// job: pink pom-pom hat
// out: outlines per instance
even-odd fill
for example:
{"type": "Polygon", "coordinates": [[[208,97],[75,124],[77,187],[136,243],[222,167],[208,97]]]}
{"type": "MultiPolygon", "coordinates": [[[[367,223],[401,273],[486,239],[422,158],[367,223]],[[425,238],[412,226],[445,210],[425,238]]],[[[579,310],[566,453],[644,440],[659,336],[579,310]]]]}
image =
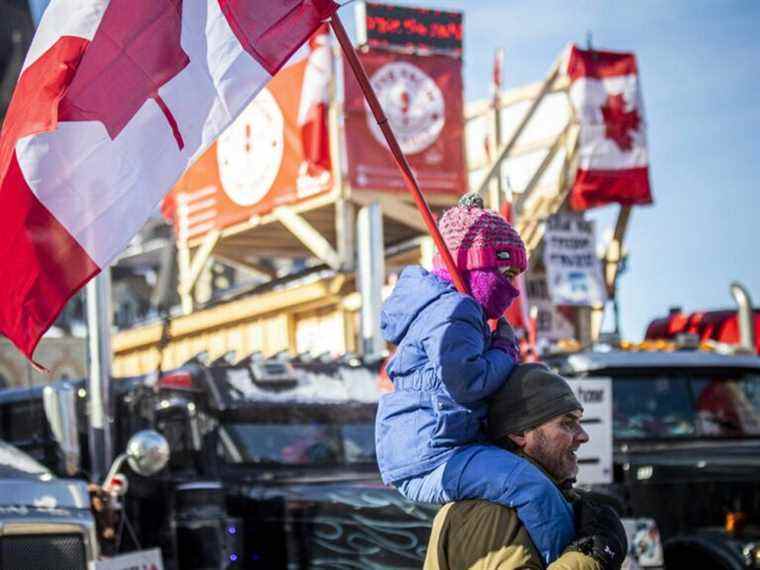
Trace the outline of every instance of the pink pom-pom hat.
{"type": "MultiPolygon", "coordinates": [[[[527,267],[527,256],[525,246],[517,231],[499,214],[483,207],[483,200],[478,195],[467,195],[460,200],[458,205],[445,211],[438,224],[443,238],[458,268],[465,270],[480,270],[510,267],[522,273],[527,267]]],[[[444,264],[440,254],[436,254],[433,261],[436,268],[443,268],[444,264]]]]}

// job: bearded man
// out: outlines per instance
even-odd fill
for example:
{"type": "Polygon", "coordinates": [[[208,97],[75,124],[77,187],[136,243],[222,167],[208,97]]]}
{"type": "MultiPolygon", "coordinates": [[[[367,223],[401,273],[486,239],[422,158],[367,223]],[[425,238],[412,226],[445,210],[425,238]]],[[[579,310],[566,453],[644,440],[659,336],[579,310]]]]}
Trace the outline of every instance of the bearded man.
{"type": "MultiPolygon", "coordinates": [[[[543,364],[531,363],[517,366],[503,387],[489,401],[488,434],[491,443],[510,452],[519,454],[533,462],[561,489],[575,513],[576,537],[556,560],[549,561],[548,570],[618,570],[627,553],[627,539],[619,518],[613,509],[572,490],[578,470],[576,451],[590,439],[581,424],[583,409],[565,379],[553,373],[543,364]]],[[[424,566],[424,570],[492,570],[543,569],[547,567],[513,508],[481,500],[467,500],[447,504],[436,514],[424,566]]],[[[453,471],[448,477],[456,477],[453,471]]]]}

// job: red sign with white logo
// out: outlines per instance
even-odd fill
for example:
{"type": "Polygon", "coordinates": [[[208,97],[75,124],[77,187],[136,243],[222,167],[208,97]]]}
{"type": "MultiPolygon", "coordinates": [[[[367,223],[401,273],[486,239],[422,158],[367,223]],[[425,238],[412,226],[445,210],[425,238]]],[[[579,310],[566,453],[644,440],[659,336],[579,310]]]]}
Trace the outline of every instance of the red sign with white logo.
{"type": "MultiPolygon", "coordinates": [[[[359,54],[391,126],[425,193],[463,193],[466,188],[464,154],[463,87],[461,69],[461,61],[447,56],[419,56],[377,51],[359,54]]],[[[345,125],[349,180],[352,188],[385,191],[406,191],[402,178],[359,87],[348,65],[344,65],[345,101],[345,125]]]]}
{"type": "Polygon", "coordinates": [[[330,189],[332,182],[327,123],[328,88],[332,73],[328,28],[324,26],[310,39],[309,48],[283,68],[246,108],[237,119],[182,177],[161,205],[164,215],[173,222],[179,239],[185,241],[199,237],[214,229],[222,229],[248,220],[251,216],[264,214],[279,206],[293,203],[330,189]]]}

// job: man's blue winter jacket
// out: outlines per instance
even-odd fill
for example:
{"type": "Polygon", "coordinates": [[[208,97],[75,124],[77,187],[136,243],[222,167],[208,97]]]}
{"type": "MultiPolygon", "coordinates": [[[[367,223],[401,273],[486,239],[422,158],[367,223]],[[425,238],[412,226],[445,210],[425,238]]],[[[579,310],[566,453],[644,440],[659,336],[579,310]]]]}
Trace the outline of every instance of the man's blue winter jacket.
{"type": "Polygon", "coordinates": [[[376,425],[376,443],[379,466],[384,482],[391,483],[427,473],[447,461],[459,446],[482,441],[482,424],[487,412],[486,398],[503,384],[515,364],[505,352],[490,348],[490,332],[484,311],[472,298],[456,291],[453,285],[417,266],[409,266],[403,272],[391,295],[384,305],[381,316],[381,328],[384,338],[398,347],[387,367],[387,372],[394,384],[394,392],[380,397],[376,425]]]}

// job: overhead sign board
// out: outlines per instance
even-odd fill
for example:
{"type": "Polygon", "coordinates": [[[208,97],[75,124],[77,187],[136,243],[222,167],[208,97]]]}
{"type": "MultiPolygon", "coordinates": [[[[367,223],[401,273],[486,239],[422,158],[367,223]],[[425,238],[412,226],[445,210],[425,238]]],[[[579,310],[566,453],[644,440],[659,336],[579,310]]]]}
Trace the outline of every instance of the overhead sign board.
{"type": "Polygon", "coordinates": [[[357,5],[357,24],[359,43],[367,45],[371,48],[396,49],[419,52],[431,51],[461,57],[462,50],[463,12],[457,12],[366,2],[357,5]]]}
{"type": "MultiPolygon", "coordinates": [[[[460,194],[466,186],[466,173],[462,140],[464,140],[462,61],[443,55],[422,56],[414,54],[391,53],[380,50],[371,50],[359,55],[390,124],[422,187],[429,194],[460,194]]],[[[390,156],[386,143],[366,102],[358,83],[351,73],[348,65],[344,65],[345,107],[345,130],[349,180],[353,190],[396,191],[406,193],[406,186],[400,173],[390,156]]]]}

